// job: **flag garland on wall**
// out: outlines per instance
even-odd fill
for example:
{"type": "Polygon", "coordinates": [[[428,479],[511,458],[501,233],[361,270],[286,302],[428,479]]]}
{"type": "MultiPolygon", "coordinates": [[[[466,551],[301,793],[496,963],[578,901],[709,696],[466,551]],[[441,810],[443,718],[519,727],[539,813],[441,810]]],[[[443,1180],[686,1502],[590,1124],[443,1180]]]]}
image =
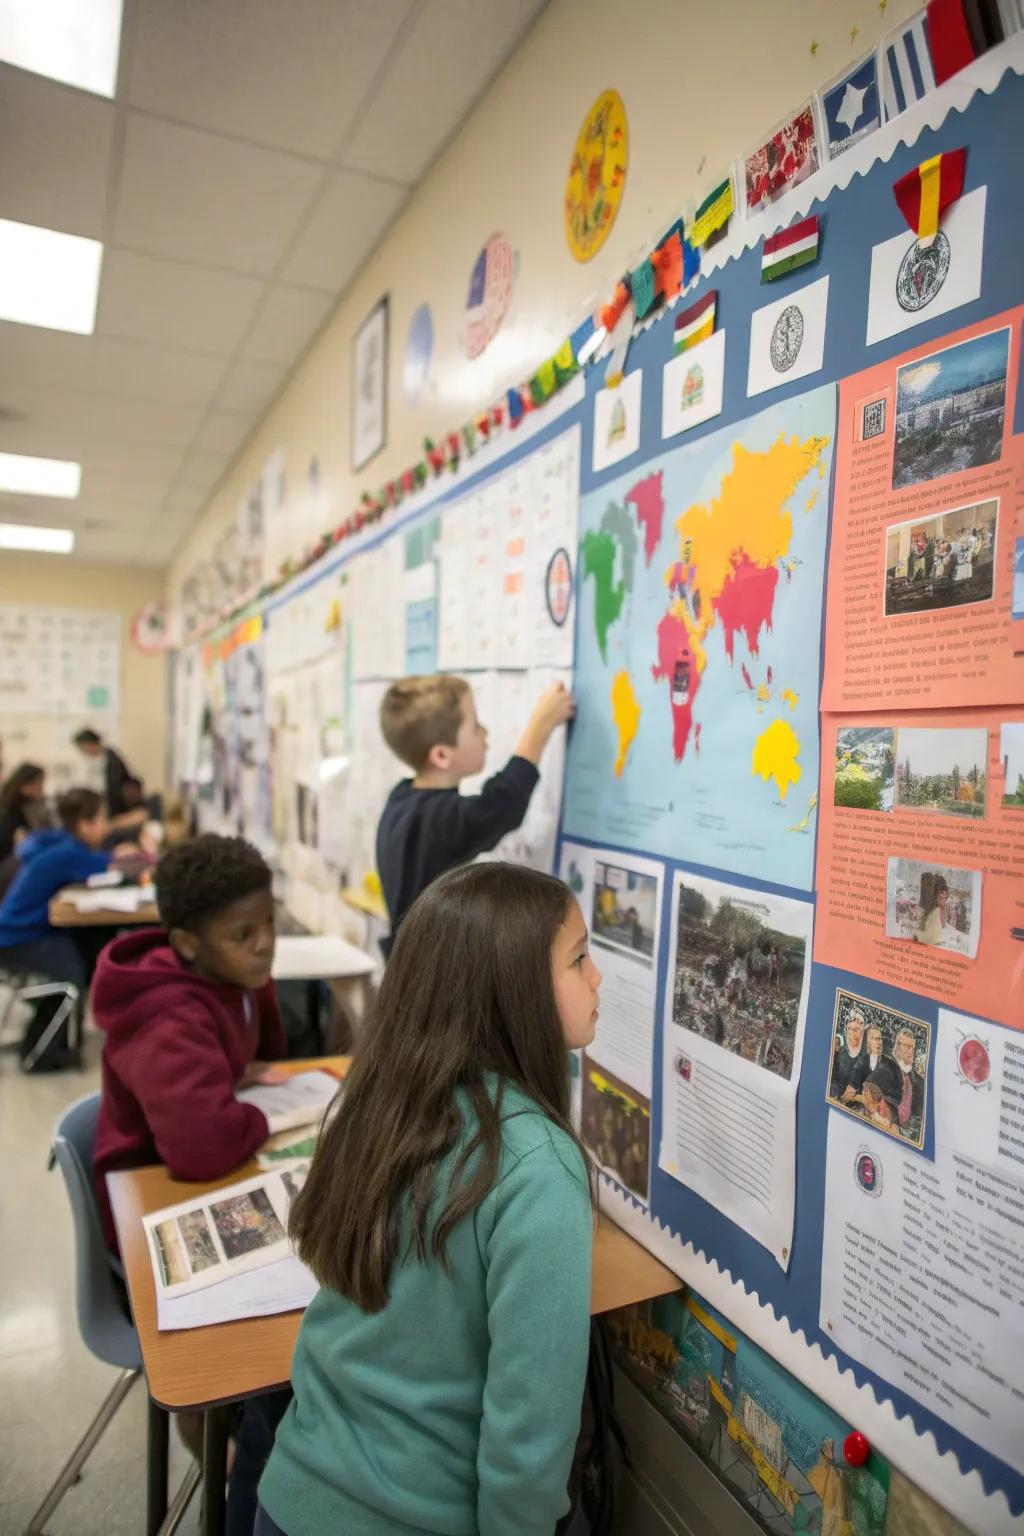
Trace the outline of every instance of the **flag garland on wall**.
{"type": "MultiPolygon", "coordinates": [[[[508,388],[497,402],[437,441],[424,438],[423,457],[373,494],[364,490],[355,511],[297,559],[285,560],[274,578],[176,642],[189,643],[230,624],[325,556],[330,550],[374,524],[434,478],[457,471],[482,446],[504,431],[514,431],[529,412],[544,405],[598,357],[631,304],[635,323],[645,322],[688,290],[700,274],[701,254],[725,235],[736,210],[733,173],[728,174],[703,198],[687,228],[677,219],[644,261],[620,278],[607,301],[585,318],[522,384],[508,388]]],[[[1024,0],[980,0],[985,25],[977,25],[976,7],[961,0],[932,0],[879,44],[876,53],[888,120],[1008,34],[1019,29],[1015,11],[1024,0]]],[[[926,244],[944,209],[962,191],[964,149],[922,163],[893,187],[901,210],[926,244]]],[[[817,258],[819,228],[815,217],[765,239],[762,256],[762,282],[817,258]]],[[[714,331],[716,292],[710,292],[675,319],[674,350],[690,347],[714,331]]],[[[629,335],[613,361],[617,370],[624,369],[629,335]]]]}

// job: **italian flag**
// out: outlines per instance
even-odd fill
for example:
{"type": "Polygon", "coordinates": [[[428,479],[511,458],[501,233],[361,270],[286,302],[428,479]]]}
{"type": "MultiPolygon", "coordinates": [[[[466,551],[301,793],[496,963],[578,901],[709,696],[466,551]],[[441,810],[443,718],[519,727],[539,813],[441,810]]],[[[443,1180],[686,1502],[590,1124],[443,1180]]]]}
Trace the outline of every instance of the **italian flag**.
{"type": "Polygon", "coordinates": [[[817,260],[819,239],[819,221],[817,216],[812,216],[773,236],[766,238],[763,245],[761,279],[762,283],[779,278],[800,267],[817,260]]]}
{"type": "Polygon", "coordinates": [[[713,335],[715,326],[717,290],[711,290],[695,303],[679,313],[674,323],[674,350],[677,355],[713,335]]]}

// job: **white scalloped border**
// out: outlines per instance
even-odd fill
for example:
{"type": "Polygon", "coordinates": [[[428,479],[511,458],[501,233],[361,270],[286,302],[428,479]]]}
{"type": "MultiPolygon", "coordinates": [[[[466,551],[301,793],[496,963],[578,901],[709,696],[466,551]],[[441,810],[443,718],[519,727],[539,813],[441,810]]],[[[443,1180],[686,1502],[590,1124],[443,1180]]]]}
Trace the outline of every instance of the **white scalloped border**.
{"type": "MultiPolygon", "coordinates": [[[[747,218],[734,216],[725,239],[702,253],[701,278],[705,278],[762,241],[767,236],[787,227],[793,219],[808,215],[815,203],[823,205],[834,190],[846,188],[857,174],[866,175],[876,164],[888,162],[900,145],[912,146],[926,129],[939,130],[950,113],[964,110],[977,93],[993,94],[1008,71],[1024,76],[1024,32],[1020,32],[989,51],[943,85],[836,159],[825,163],[815,174],[759,212],[747,218]]],[[[695,285],[634,327],[634,336],[646,331],[679,302],[690,302],[695,285]]],[[[742,181],[736,182],[737,166],[731,167],[735,182],[742,190],[742,181]]],[[[644,255],[654,246],[653,239],[644,255]]]]}
{"type": "Polygon", "coordinates": [[[864,1433],[883,1455],[977,1536],[1024,1536],[1024,1514],[1015,1518],[1001,1489],[987,1495],[978,1471],[963,1472],[953,1451],[941,1452],[931,1430],[920,1435],[909,1415],[900,1417],[889,1400],[879,1401],[869,1385],[858,1386],[851,1369],[844,1369],[816,1343],[812,1345],[741,1282],[640,1207],[604,1175],[600,1181],[600,1203],[604,1212],[667,1266],[843,1418],[864,1433]]]}

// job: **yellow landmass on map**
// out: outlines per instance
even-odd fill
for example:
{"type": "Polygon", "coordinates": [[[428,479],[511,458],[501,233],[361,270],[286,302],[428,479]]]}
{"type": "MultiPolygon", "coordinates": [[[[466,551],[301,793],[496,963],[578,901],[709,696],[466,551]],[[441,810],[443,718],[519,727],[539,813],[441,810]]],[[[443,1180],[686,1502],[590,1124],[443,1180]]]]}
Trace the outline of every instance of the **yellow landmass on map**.
{"type": "Polygon", "coordinates": [[[635,738],[641,713],[628,672],[622,669],[614,678],[611,689],[611,702],[612,714],[618,736],[618,753],[614,767],[615,777],[621,777],[629,750],[635,738]]]}
{"type": "Polygon", "coordinates": [[[806,814],[792,826],[787,831],[798,833],[804,832],[808,829],[811,818],[818,802],[818,791],[815,791],[811,796],[806,814]]]}
{"type": "Polygon", "coordinates": [[[784,719],[776,719],[756,739],[752,756],[752,774],[761,776],[765,781],[774,780],[781,800],[784,804],[789,788],[802,778],[802,769],[797,760],[800,750],[800,741],[790,724],[784,719]]]}
{"type": "Polygon", "coordinates": [[[766,702],[770,700],[771,694],[765,683],[761,683],[758,687],[757,692],[757,697],[760,702],[766,702]]]}
{"type": "Polygon", "coordinates": [[[792,690],[787,688],[782,691],[780,695],[781,702],[787,703],[792,711],[795,711],[799,700],[799,695],[792,690]]]}
{"type": "MultiPolygon", "coordinates": [[[[787,554],[792,538],[792,517],[786,504],[808,472],[816,466],[824,473],[822,457],[831,439],[815,436],[802,441],[782,435],[765,451],[749,451],[740,441],[733,444],[731,469],[722,477],[719,495],[704,503],[693,504],[676,521],[682,561],[694,571],[696,620],[685,603],[681,607],[699,667],[705,663],[702,642],[717,620],[714,605],[734,570],[734,557],[741,553],[757,566],[771,568],[787,554]]],[[[672,568],[666,574],[667,585],[672,583],[672,568]]]]}

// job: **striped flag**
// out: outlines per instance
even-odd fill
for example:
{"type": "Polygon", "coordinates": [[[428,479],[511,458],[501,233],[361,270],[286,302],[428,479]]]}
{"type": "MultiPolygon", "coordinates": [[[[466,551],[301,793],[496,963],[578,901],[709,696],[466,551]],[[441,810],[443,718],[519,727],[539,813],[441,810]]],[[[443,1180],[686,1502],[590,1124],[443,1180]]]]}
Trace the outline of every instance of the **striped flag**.
{"type": "Polygon", "coordinates": [[[947,208],[961,196],[964,183],[966,148],[959,148],[929,158],[897,180],[893,185],[895,199],[912,232],[916,234],[922,247],[931,245],[938,230],[940,218],[947,208]]]}
{"type": "Polygon", "coordinates": [[[713,334],[715,327],[717,296],[717,290],[710,290],[699,300],[677,315],[674,326],[674,351],[677,355],[705,340],[713,334]]]}
{"type": "Polygon", "coordinates": [[[925,10],[921,11],[906,24],[892,34],[880,45],[883,97],[886,121],[890,121],[934,89],[936,84],[928,44],[925,10]]]}
{"type": "Polygon", "coordinates": [[[734,210],[734,196],[731,176],[727,178],[705,198],[696,211],[691,229],[692,244],[698,248],[709,244],[718,232],[724,233],[734,210]]]}
{"type": "Polygon", "coordinates": [[[977,51],[968,26],[963,0],[928,0],[926,11],[929,48],[937,84],[941,85],[975,59],[977,51]]]}
{"type": "Polygon", "coordinates": [[[761,283],[772,281],[816,260],[818,255],[819,239],[819,216],[812,216],[764,240],[762,256],[761,283]]]}

